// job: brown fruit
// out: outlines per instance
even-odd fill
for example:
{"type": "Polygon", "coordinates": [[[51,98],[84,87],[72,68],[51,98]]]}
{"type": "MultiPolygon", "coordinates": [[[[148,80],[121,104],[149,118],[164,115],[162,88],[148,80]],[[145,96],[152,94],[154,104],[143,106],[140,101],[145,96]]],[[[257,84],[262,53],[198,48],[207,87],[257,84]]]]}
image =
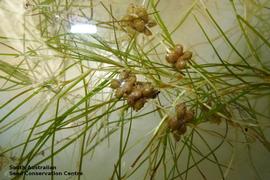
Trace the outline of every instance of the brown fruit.
{"type": "Polygon", "coordinates": [[[128,6],[127,10],[127,14],[134,14],[135,12],[136,6],[132,3],[128,6]]]}
{"type": "Polygon", "coordinates": [[[116,79],[112,79],[111,82],[110,86],[112,89],[116,89],[120,87],[121,83],[120,81],[116,79]]]}
{"type": "Polygon", "coordinates": [[[182,60],[180,59],[182,58],[178,59],[176,63],[175,64],[176,69],[180,71],[185,68],[186,64],[186,61],[182,60]]]}
{"type": "Polygon", "coordinates": [[[127,26],[131,26],[131,24],[134,19],[135,18],[129,15],[125,15],[122,19],[121,21],[121,25],[125,27],[127,26]]]}
{"type": "Polygon", "coordinates": [[[130,74],[128,78],[127,77],[126,82],[128,82],[134,85],[136,83],[137,79],[135,75],[134,74],[130,74]]]}
{"type": "Polygon", "coordinates": [[[148,98],[152,98],[153,99],[157,97],[157,95],[161,92],[157,90],[154,90],[151,95],[148,96],[148,98]]]}
{"type": "Polygon", "coordinates": [[[140,32],[144,32],[145,28],[145,22],[141,19],[135,19],[133,22],[132,28],[133,27],[136,31],[140,32]]]}
{"type": "Polygon", "coordinates": [[[147,88],[149,87],[143,89],[143,96],[146,97],[150,97],[153,93],[154,89],[152,88],[147,88]]]}
{"type": "Polygon", "coordinates": [[[144,97],[148,97],[151,96],[154,90],[154,89],[151,84],[147,83],[146,82],[143,86],[142,91],[144,97]]]}
{"type": "Polygon", "coordinates": [[[179,103],[181,104],[177,104],[175,108],[176,114],[176,116],[178,120],[182,120],[184,118],[186,111],[186,107],[185,103],[179,103]]]}
{"type": "Polygon", "coordinates": [[[148,15],[147,10],[143,7],[138,7],[136,8],[135,9],[135,14],[139,17],[146,23],[148,22],[148,15]]]}
{"type": "Polygon", "coordinates": [[[179,120],[175,117],[170,117],[168,122],[168,126],[172,131],[177,130],[180,128],[181,124],[179,120]]]}
{"type": "Polygon", "coordinates": [[[127,100],[128,105],[133,107],[135,103],[135,99],[134,96],[129,96],[128,95],[127,100]]]}
{"type": "Polygon", "coordinates": [[[159,93],[159,91],[155,89],[154,89],[153,85],[149,82],[145,83],[144,83],[142,88],[143,96],[147,98],[155,98],[159,93]]]}
{"type": "Polygon", "coordinates": [[[166,59],[168,63],[172,64],[176,63],[176,62],[179,57],[180,56],[176,55],[178,54],[173,51],[171,51],[166,54],[166,59]]]}
{"type": "Polygon", "coordinates": [[[178,56],[182,56],[183,54],[183,46],[179,44],[178,43],[175,47],[175,52],[178,56]]]}
{"type": "Polygon", "coordinates": [[[122,88],[117,88],[115,92],[115,97],[117,98],[121,98],[124,94],[124,92],[122,88]]]}
{"type": "Polygon", "coordinates": [[[180,57],[184,60],[190,60],[192,57],[192,52],[188,51],[185,51],[182,57],[180,57]]]}
{"type": "Polygon", "coordinates": [[[136,100],[142,97],[142,91],[139,89],[133,89],[129,96],[130,97],[134,98],[136,100]]]}
{"type": "Polygon", "coordinates": [[[146,99],[144,98],[140,98],[140,99],[136,101],[133,107],[134,110],[137,111],[141,109],[144,105],[146,101],[146,99]]]}
{"type": "Polygon", "coordinates": [[[128,82],[124,82],[123,86],[122,84],[122,88],[124,92],[124,93],[129,94],[130,94],[133,88],[133,83],[128,82]]]}
{"type": "Polygon", "coordinates": [[[187,128],[185,124],[183,124],[183,126],[182,124],[178,130],[179,134],[181,134],[181,135],[185,133],[187,130],[187,128]]]}
{"type": "Polygon", "coordinates": [[[194,112],[189,110],[187,110],[184,116],[184,118],[185,122],[189,122],[193,120],[194,116],[194,112]]]}

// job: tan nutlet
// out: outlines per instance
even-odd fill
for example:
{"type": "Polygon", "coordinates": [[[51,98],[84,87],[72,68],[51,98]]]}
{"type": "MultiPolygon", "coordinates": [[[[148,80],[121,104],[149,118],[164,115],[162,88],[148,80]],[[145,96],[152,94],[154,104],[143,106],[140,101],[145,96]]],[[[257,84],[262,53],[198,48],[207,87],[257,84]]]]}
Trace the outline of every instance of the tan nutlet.
{"type": "Polygon", "coordinates": [[[182,124],[178,130],[179,134],[181,134],[181,135],[185,133],[187,130],[187,128],[185,124],[183,124],[183,126],[182,124]]]}
{"type": "Polygon", "coordinates": [[[183,54],[183,46],[179,44],[176,44],[175,48],[175,52],[178,56],[182,56],[183,54]]]}
{"type": "Polygon", "coordinates": [[[135,100],[134,96],[129,96],[131,95],[127,96],[127,102],[129,106],[134,106],[136,99],[135,100]]]}
{"type": "Polygon", "coordinates": [[[112,89],[116,89],[120,87],[121,83],[120,81],[116,79],[112,79],[111,82],[110,86],[112,89]]]}
{"type": "Polygon", "coordinates": [[[133,83],[128,82],[124,82],[123,86],[122,84],[122,88],[124,92],[125,93],[130,94],[133,88],[133,83]]]}
{"type": "Polygon", "coordinates": [[[178,130],[180,128],[181,124],[179,120],[175,117],[171,117],[169,118],[168,119],[168,125],[169,129],[173,130],[171,131],[178,130]]]}
{"type": "Polygon", "coordinates": [[[173,51],[171,51],[167,53],[166,56],[166,61],[171,64],[177,63],[175,62],[178,60],[179,56],[177,55],[178,54],[173,51]]]}
{"type": "Polygon", "coordinates": [[[124,94],[124,92],[122,88],[120,87],[121,88],[117,88],[115,92],[115,97],[118,98],[122,98],[124,94]]]}
{"type": "Polygon", "coordinates": [[[140,98],[140,99],[136,101],[133,107],[134,110],[137,111],[141,109],[144,105],[146,101],[146,99],[144,98],[140,98]]]}
{"type": "Polygon", "coordinates": [[[151,83],[147,82],[145,83],[143,83],[141,87],[143,95],[143,96],[147,96],[146,97],[150,95],[154,89],[151,83]]]}
{"type": "Polygon", "coordinates": [[[139,89],[133,89],[129,96],[134,98],[136,100],[142,97],[142,91],[139,89]]]}
{"type": "Polygon", "coordinates": [[[192,57],[192,52],[190,51],[185,51],[182,57],[180,57],[184,60],[190,60],[192,57]]]}
{"type": "Polygon", "coordinates": [[[180,71],[186,67],[186,61],[185,61],[180,58],[180,60],[179,58],[175,64],[176,69],[180,71]]]}
{"type": "Polygon", "coordinates": [[[134,14],[135,13],[135,9],[138,8],[132,3],[128,6],[127,10],[127,14],[134,14]]]}
{"type": "Polygon", "coordinates": [[[139,17],[146,23],[148,22],[148,15],[147,10],[143,7],[138,7],[136,8],[135,9],[135,14],[139,17]]]}
{"type": "Polygon", "coordinates": [[[139,32],[144,32],[145,28],[145,22],[141,19],[135,19],[133,22],[132,27],[139,32]]]}
{"type": "Polygon", "coordinates": [[[187,109],[185,103],[179,103],[181,104],[177,104],[175,108],[176,114],[176,116],[178,120],[182,120],[184,117],[186,113],[187,109]]]}
{"type": "Polygon", "coordinates": [[[130,74],[128,78],[127,77],[126,82],[130,83],[134,85],[136,83],[137,79],[135,75],[134,74],[130,74]]]}
{"type": "Polygon", "coordinates": [[[189,122],[193,120],[194,116],[194,112],[189,110],[187,110],[184,116],[184,120],[187,122],[189,122]]]}
{"type": "Polygon", "coordinates": [[[151,97],[154,92],[154,88],[150,86],[147,86],[143,88],[143,96],[146,97],[151,97]]]}
{"type": "Polygon", "coordinates": [[[125,27],[127,26],[131,26],[131,24],[134,19],[135,18],[129,15],[125,15],[122,19],[121,21],[121,25],[125,27]]]}

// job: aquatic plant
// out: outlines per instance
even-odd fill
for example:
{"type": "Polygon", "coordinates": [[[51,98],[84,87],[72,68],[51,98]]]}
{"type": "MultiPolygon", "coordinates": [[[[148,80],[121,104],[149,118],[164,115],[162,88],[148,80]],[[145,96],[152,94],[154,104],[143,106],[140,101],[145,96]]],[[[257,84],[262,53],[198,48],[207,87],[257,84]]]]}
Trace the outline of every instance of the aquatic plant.
{"type": "MultiPolygon", "coordinates": [[[[169,1],[177,6],[174,10],[178,17],[167,17],[170,12],[161,10],[167,2],[155,0],[125,3],[106,3],[105,1],[41,0],[26,1],[21,9],[22,16],[20,20],[22,35],[7,36],[8,27],[0,31],[1,54],[0,67],[1,97],[0,114],[1,152],[1,167],[6,164],[23,165],[38,165],[47,164],[63,168],[58,159],[64,159],[71,164],[71,169],[85,173],[75,177],[81,179],[88,173],[96,178],[127,179],[133,178],[148,179],[224,179],[234,177],[232,170],[239,168],[234,165],[239,155],[236,150],[238,146],[246,148],[252,173],[257,178],[265,179],[266,175],[261,173],[254,160],[256,146],[262,149],[262,156],[269,154],[270,149],[269,138],[269,95],[270,91],[269,40],[270,1],[214,1],[169,1]],[[101,174],[95,174],[91,169],[100,169],[100,161],[94,160],[97,156],[110,157],[115,162],[105,164],[101,174]],[[74,27],[83,24],[89,31],[81,31],[83,26],[74,27]],[[219,13],[213,12],[217,9],[221,9],[219,13]],[[78,31],[72,33],[72,27],[78,31]],[[225,26],[226,21],[230,22],[225,26]]],[[[1,13],[16,15],[17,10],[10,8],[14,5],[14,1],[1,1],[1,13]]],[[[12,178],[28,177],[22,174],[12,178]]],[[[51,179],[57,179],[52,173],[51,179]]]]}

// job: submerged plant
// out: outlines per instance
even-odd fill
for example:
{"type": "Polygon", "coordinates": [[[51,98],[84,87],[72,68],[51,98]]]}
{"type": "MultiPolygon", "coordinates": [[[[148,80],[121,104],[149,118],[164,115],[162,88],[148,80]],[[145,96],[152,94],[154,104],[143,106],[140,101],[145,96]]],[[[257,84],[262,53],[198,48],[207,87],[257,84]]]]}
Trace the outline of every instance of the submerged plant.
{"type": "MultiPolygon", "coordinates": [[[[247,168],[252,168],[251,174],[257,179],[266,179],[268,175],[259,169],[266,165],[252,159],[269,155],[270,148],[269,137],[269,111],[270,65],[268,60],[270,44],[269,39],[270,1],[197,1],[169,1],[174,5],[177,16],[166,17],[168,12],[162,10],[168,2],[155,0],[122,4],[91,1],[34,0],[25,2],[21,10],[21,33],[17,36],[8,36],[8,25],[0,31],[1,56],[0,63],[0,98],[1,168],[3,172],[8,171],[8,165],[50,165],[60,171],[71,169],[77,172],[76,176],[68,175],[72,178],[101,179],[232,179],[248,177],[236,163],[243,153],[237,153],[237,147],[244,147],[250,167],[243,167],[245,172],[247,168]],[[226,10],[214,13],[220,6],[228,7],[226,10]],[[232,23],[224,26],[227,14],[232,23]],[[261,156],[253,151],[260,146],[261,156]],[[102,165],[102,173],[96,173],[102,165]],[[187,31],[192,35],[186,36],[187,31]]],[[[14,2],[0,1],[1,13],[12,16],[18,10],[12,9],[14,2]]],[[[18,168],[10,178],[28,178],[26,172],[18,168]]],[[[49,178],[57,180],[54,170],[50,170],[49,178]]],[[[3,19],[4,23],[13,25],[14,21],[3,19]]]]}

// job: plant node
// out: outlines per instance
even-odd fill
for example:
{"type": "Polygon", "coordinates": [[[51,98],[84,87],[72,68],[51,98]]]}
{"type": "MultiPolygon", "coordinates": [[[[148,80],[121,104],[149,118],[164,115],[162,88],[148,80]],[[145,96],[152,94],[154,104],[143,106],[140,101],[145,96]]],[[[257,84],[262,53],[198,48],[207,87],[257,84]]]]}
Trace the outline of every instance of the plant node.
{"type": "Polygon", "coordinates": [[[183,46],[179,44],[177,44],[174,48],[170,48],[165,57],[167,62],[173,65],[176,69],[180,71],[185,68],[186,64],[192,57],[192,52],[188,51],[183,52],[183,46]]]}
{"type": "Polygon", "coordinates": [[[192,110],[188,110],[185,104],[186,103],[179,103],[181,104],[177,104],[175,108],[176,114],[176,116],[172,116],[168,117],[167,121],[168,123],[168,127],[171,131],[173,134],[174,139],[177,141],[179,141],[181,136],[182,135],[186,132],[187,128],[186,122],[187,123],[191,123],[194,118],[194,113],[192,110]]]}
{"type": "Polygon", "coordinates": [[[127,100],[128,105],[134,109],[136,111],[140,110],[144,105],[147,101],[148,99],[152,99],[156,98],[159,93],[159,91],[153,87],[152,83],[148,82],[144,82],[138,81],[137,80],[136,76],[129,71],[125,70],[120,73],[120,80],[114,79],[111,82],[110,88],[115,89],[115,96],[120,99],[122,97],[127,100]]]}
{"type": "Polygon", "coordinates": [[[144,33],[147,37],[148,36],[152,35],[152,31],[151,33],[150,28],[155,26],[157,23],[151,18],[149,16],[146,9],[144,7],[132,4],[131,3],[127,9],[127,14],[123,17],[121,21],[121,25],[124,27],[128,27],[135,31],[140,33],[144,33]]]}

